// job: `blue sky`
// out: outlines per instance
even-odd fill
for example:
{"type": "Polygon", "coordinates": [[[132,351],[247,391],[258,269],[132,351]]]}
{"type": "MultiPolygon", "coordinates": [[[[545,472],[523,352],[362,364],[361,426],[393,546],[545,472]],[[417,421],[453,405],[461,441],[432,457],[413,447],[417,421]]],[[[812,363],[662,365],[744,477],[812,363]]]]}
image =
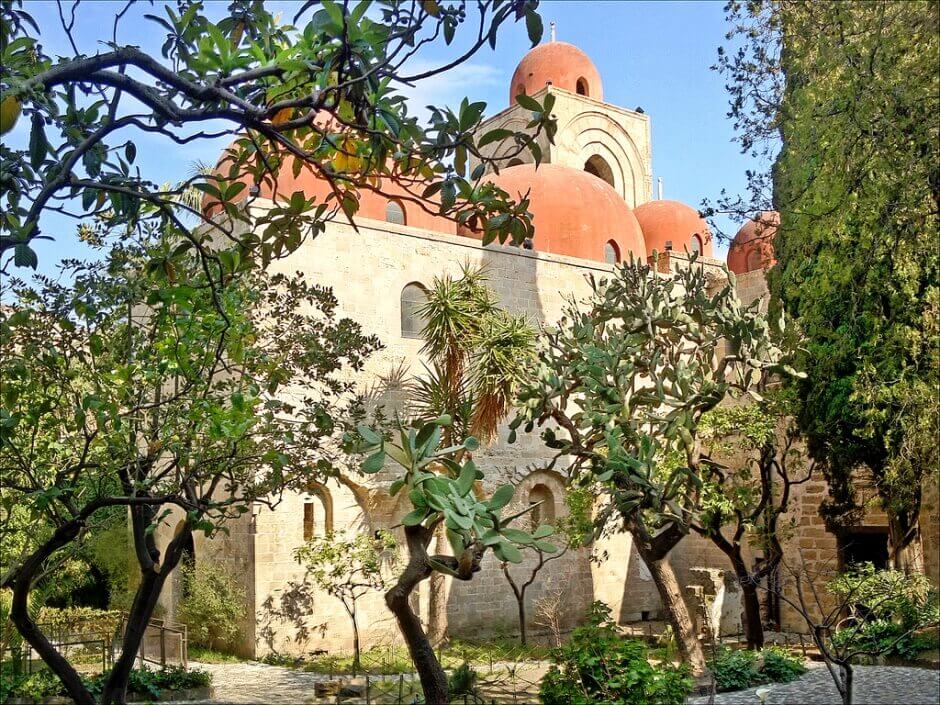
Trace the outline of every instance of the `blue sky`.
{"type": "MultiPolygon", "coordinates": [[[[575,1],[543,0],[541,8],[547,42],[549,21],[556,21],[558,39],[576,44],[589,54],[601,73],[606,101],[628,108],[642,107],[652,118],[654,178],[663,177],[664,196],[698,207],[704,198],[716,199],[723,187],[732,193],[745,189],[745,170],[756,165],[739,151],[727,113],[727,97],[721,76],[710,70],[727,29],[721,1],[681,2],[575,1]]],[[[411,92],[416,108],[427,103],[456,105],[462,97],[487,101],[489,115],[506,107],[509,80],[518,61],[530,47],[523,25],[506,25],[493,52],[487,46],[468,63],[450,73],[436,77],[411,92]]],[[[194,160],[213,162],[226,140],[170,147],[145,136],[138,139],[138,163],[144,176],[157,182],[174,181],[186,175],[194,160]]],[[[74,33],[81,51],[88,54],[107,49],[98,42],[110,37],[112,21],[124,3],[86,0],[80,4],[74,33]]],[[[37,245],[41,270],[51,274],[60,258],[82,254],[71,223],[57,218],[43,225],[45,231],[55,230],[55,242],[37,245]]],[[[162,13],[159,0],[155,6],[142,2],[122,24],[118,40],[158,52],[165,31],[139,17],[146,12],[162,13]]],[[[55,3],[34,0],[25,4],[42,28],[44,49],[51,54],[69,54],[55,3]]],[[[8,137],[12,144],[26,138],[29,122],[23,119],[8,137]]],[[[449,56],[451,51],[441,46],[417,58],[421,63],[449,56]]],[[[269,4],[291,19],[293,2],[278,2],[269,4]]],[[[734,233],[737,223],[719,220],[722,231],[734,233]]],[[[213,12],[223,13],[227,2],[210,2],[213,12]]],[[[725,245],[718,243],[719,256],[723,256],[725,245]]]]}

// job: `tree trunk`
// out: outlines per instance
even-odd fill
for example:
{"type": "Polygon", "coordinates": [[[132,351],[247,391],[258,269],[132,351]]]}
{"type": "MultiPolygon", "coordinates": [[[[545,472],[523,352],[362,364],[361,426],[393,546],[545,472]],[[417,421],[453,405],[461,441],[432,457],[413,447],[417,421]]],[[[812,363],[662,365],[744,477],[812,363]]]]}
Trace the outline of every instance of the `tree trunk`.
{"type": "Polygon", "coordinates": [[[841,691],[843,705],[852,705],[853,699],[853,684],[854,676],[852,664],[845,662],[839,664],[839,671],[842,681],[842,693],[841,691]]]}
{"type": "Polygon", "coordinates": [[[522,646],[527,646],[526,616],[525,603],[525,591],[523,590],[517,597],[518,614],[520,630],[520,641],[522,646]]]}
{"type": "Polygon", "coordinates": [[[178,564],[183,554],[183,546],[191,536],[191,529],[186,525],[169,544],[164,552],[162,561],[156,564],[149,570],[142,570],[142,577],[129,612],[120,655],[114,664],[102,691],[101,701],[103,705],[110,705],[114,703],[126,704],[128,681],[149,623],[166,580],[178,564]]]}
{"type": "Polygon", "coordinates": [[[411,608],[409,598],[415,587],[422,581],[431,575],[426,549],[427,529],[419,526],[405,528],[409,560],[398,581],[386,594],[385,598],[387,606],[395,616],[420,679],[426,705],[446,705],[449,701],[449,695],[447,677],[436,656],[430,641],[425,633],[417,616],[411,608]]]}
{"type": "Polygon", "coordinates": [[[352,608],[346,607],[348,613],[351,619],[353,631],[353,643],[354,653],[352,665],[353,671],[353,675],[357,675],[361,669],[361,661],[360,638],[355,603],[352,608]]]}
{"type": "Polygon", "coordinates": [[[13,596],[10,617],[20,634],[40,656],[50,669],[62,682],[69,696],[79,705],[95,705],[94,698],[85,686],[76,670],[39,629],[29,613],[28,606],[28,598],[36,576],[45,561],[58,550],[67,545],[77,537],[84,525],[84,521],[76,520],[58,527],[50,539],[25,560],[19,570],[5,582],[4,587],[13,587],[13,596]]]}
{"type": "Polygon", "coordinates": [[[749,575],[741,576],[739,574],[738,578],[741,584],[745,623],[744,628],[747,648],[757,650],[762,649],[764,645],[764,632],[761,614],[760,602],[756,586],[749,575]]]}
{"type": "MultiPolygon", "coordinates": [[[[431,574],[429,584],[428,617],[428,636],[433,647],[437,648],[445,642],[447,634],[447,609],[446,576],[442,573],[436,571],[431,574]]],[[[435,533],[435,553],[444,553],[446,539],[442,525],[435,533]]]]}
{"type": "Polygon", "coordinates": [[[744,632],[748,649],[761,649],[764,645],[764,634],[759,597],[756,583],[743,558],[739,545],[728,542],[727,548],[721,544],[716,544],[729,558],[742,591],[742,601],[744,609],[744,632]]]}
{"type": "Polygon", "coordinates": [[[693,677],[701,679],[709,675],[702,647],[695,633],[693,622],[674,571],[665,558],[654,559],[641,547],[640,542],[635,542],[639,552],[649,569],[658,590],[660,598],[675,636],[681,659],[691,667],[693,677]]]}

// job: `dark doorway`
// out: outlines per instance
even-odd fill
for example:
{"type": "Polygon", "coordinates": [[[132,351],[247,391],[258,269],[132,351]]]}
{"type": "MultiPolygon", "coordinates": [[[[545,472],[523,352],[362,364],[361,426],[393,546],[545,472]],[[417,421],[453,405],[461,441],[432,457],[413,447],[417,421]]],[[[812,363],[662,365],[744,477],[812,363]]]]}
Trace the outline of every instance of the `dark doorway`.
{"type": "Polygon", "coordinates": [[[847,532],[842,535],[839,540],[840,559],[843,568],[871,562],[876,570],[883,570],[888,568],[889,553],[888,548],[888,533],[886,529],[873,529],[847,532]]]}

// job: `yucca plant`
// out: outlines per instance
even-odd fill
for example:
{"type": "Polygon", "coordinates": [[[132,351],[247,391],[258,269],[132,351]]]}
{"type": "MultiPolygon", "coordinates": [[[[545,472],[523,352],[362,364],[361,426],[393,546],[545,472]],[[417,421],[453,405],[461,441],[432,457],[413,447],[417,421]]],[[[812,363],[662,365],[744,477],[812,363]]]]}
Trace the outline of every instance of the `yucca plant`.
{"type": "Polygon", "coordinates": [[[485,442],[495,438],[499,424],[509,413],[513,397],[534,357],[535,333],[523,316],[513,316],[500,307],[493,292],[487,287],[486,273],[482,268],[464,265],[458,279],[449,275],[435,278],[420,313],[425,320],[423,352],[430,358],[424,374],[415,378],[410,385],[410,414],[419,420],[430,420],[445,414],[454,420],[446,435],[456,437],[473,435],[485,442]]]}

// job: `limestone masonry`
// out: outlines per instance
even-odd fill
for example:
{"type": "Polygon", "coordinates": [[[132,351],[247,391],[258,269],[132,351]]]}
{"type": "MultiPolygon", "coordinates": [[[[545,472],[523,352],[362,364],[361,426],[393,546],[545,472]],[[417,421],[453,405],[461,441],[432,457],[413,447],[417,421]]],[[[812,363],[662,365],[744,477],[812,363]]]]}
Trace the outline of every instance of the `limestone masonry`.
{"type": "MultiPolygon", "coordinates": [[[[408,204],[371,195],[363,199],[356,231],[338,220],[276,267],[334,289],[342,314],[356,320],[385,343],[359,378],[363,388],[397,370],[420,373],[422,340],[414,335],[411,305],[435,276],[456,275],[465,264],[484,266],[499,303],[514,314],[526,314],[534,326],[556,322],[568,298],[582,299],[589,291],[585,275],[603,276],[629,255],[645,259],[658,251],[660,269],[689,266],[689,252],[696,252],[717,287],[728,280],[721,262],[712,258],[713,244],[707,226],[694,208],[674,201],[653,200],[650,116],[603,102],[601,78],[590,59],[576,46],[555,41],[536,47],[521,60],[510,85],[510,106],[487,121],[481,129],[524,129],[529,117],[514,97],[523,92],[541,101],[547,92],[554,94],[558,129],[555,145],[543,144],[544,163],[536,170],[527,154],[490,177],[514,197],[530,188],[536,233],[531,249],[481,244],[478,238],[459,235],[453,223],[408,204]]],[[[395,526],[405,511],[400,500],[387,498],[388,475],[351,475],[301,494],[287,495],[274,511],[258,506],[230,525],[230,533],[208,540],[199,535],[194,544],[195,559],[226,569],[243,586],[248,602],[241,643],[242,655],[255,657],[272,652],[301,655],[320,650],[350,650],[352,641],[350,623],[338,600],[324,594],[301,600],[294,589],[303,572],[291,555],[307,536],[332,531],[368,531],[395,526]]],[[[593,599],[605,601],[622,623],[659,619],[661,606],[652,579],[624,532],[548,564],[528,593],[530,621],[535,615],[533,605],[547,594],[561,591],[562,622],[571,628],[593,599]]],[[[786,521],[788,550],[800,549],[813,564],[887,558],[887,522],[875,501],[855,534],[840,537],[827,530],[817,509],[828,491],[821,479],[799,486],[786,521]]],[[[564,477],[543,469],[549,457],[536,436],[524,436],[510,446],[504,429],[498,441],[474,454],[492,486],[512,482],[520,505],[541,499],[543,521],[563,513],[564,477]]],[[[450,635],[481,636],[516,632],[516,603],[496,559],[489,553],[481,572],[470,583],[446,579],[447,627],[450,635]]],[[[696,612],[703,596],[708,603],[706,621],[724,634],[741,630],[740,602],[727,559],[710,542],[690,535],[669,556],[696,612]]],[[[773,264],[772,238],[779,218],[764,212],[742,227],[727,257],[742,301],[767,300],[764,270],[773,264]]],[[[359,602],[363,647],[397,644],[401,639],[381,594],[376,591],[359,602]]],[[[935,491],[924,500],[923,561],[936,582],[938,569],[938,498],[935,491]]],[[[805,630],[792,614],[767,604],[767,620],[786,629],[805,630]]],[[[324,188],[306,171],[284,189],[303,188],[313,195],[324,188]]],[[[180,591],[171,580],[163,597],[163,607],[171,617],[180,591]]],[[[421,614],[427,616],[429,580],[418,597],[421,614]]],[[[504,155],[511,145],[489,144],[488,155],[504,155]]],[[[513,568],[521,576],[530,565],[513,568]]]]}

